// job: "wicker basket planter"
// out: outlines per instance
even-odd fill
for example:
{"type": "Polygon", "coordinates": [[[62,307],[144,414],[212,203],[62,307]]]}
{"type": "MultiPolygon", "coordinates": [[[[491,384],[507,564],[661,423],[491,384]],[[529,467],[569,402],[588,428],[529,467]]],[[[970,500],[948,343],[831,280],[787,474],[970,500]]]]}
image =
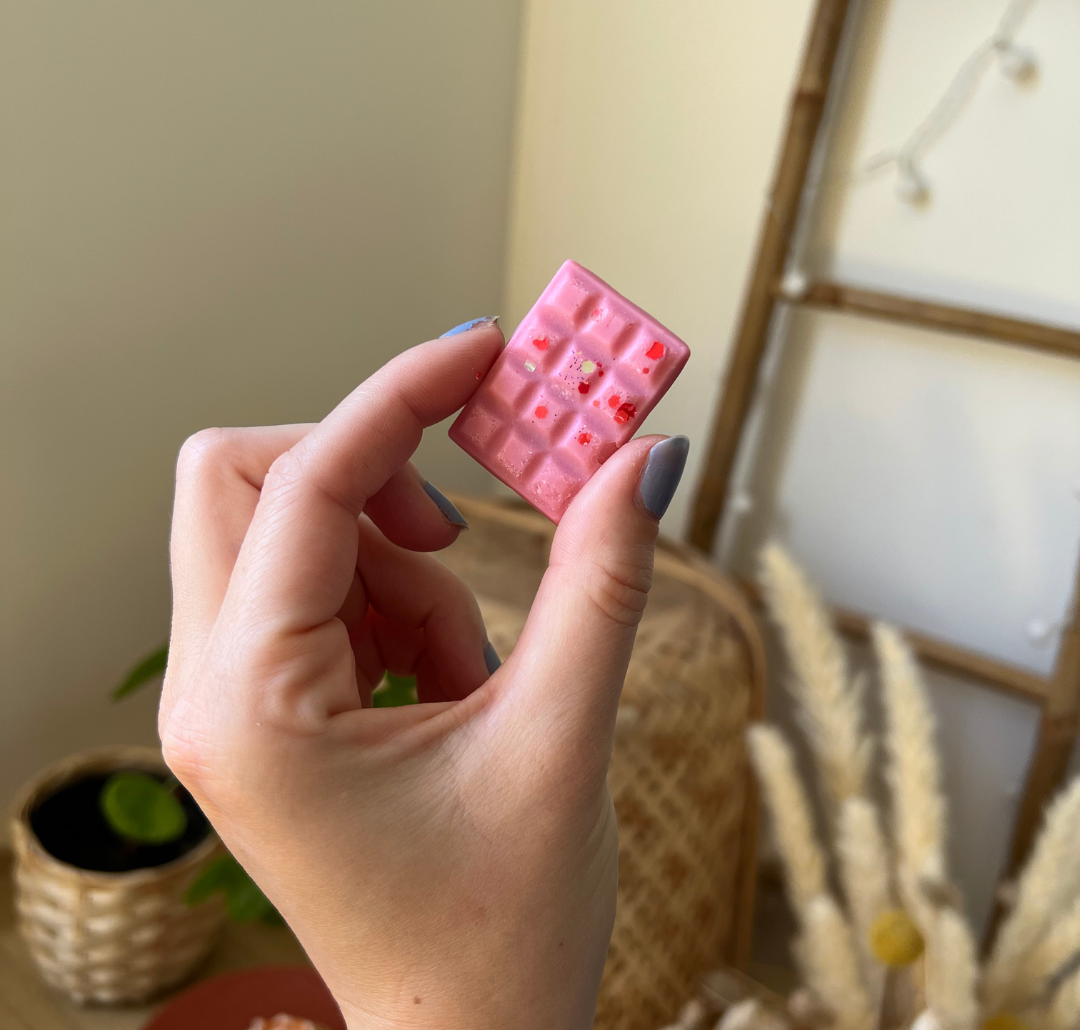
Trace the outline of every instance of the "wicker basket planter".
{"type": "MultiPolygon", "coordinates": [[[[724,962],[740,963],[747,958],[755,876],[756,798],[743,741],[747,722],[760,715],[764,685],[764,654],[757,624],[739,591],[691,550],[665,542],[658,551],[652,592],[638,635],[619,710],[609,783],[618,816],[620,837],[618,910],[598,1006],[596,1030],[652,1030],[671,1021],[696,987],[698,976],[724,962]]],[[[554,527],[544,518],[516,503],[454,497],[472,528],[441,556],[475,591],[493,644],[504,659],[515,644],[544,571],[554,527]]]]}
{"type": "Polygon", "coordinates": [[[153,773],[168,773],[159,751],[145,747],[108,747],[73,756],[47,769],[24,788],[14,805],[11,828],[15,858],[16,912],[20,932],[44,980],[78,1003],[131,1004],[142,1002],[186,980],[208,955],[224,919],[223,905],[215,900],[193,907],[184,903],[184,894],[195,877],[224,851],[213,833],[182,856],[165,865],[119,873],[87,871],[57,859],[45,850],[31,828],[30,815],[37,805],[60,788],[93,774],[108,774],[118,769],[138,769],[153,773]]]}

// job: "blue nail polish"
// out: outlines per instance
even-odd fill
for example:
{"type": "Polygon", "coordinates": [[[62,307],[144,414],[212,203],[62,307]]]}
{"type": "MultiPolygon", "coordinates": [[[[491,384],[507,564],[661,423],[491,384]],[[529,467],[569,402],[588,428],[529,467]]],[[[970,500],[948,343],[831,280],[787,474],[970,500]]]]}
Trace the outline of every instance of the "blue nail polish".
{"type": "Polygon", "coordinates": [[[456,506],[445,495],[429,482],[425,482],[423,486],[424,491],[435,504],[443,516],[455,527],[465,529],[469,528],[467,521],[456,506]]]}
{"type": "Polygon", "coordinates": [[[486,316],[484,317],[470,320],[455,327],[441,335],[440,338],[445,338],[454,336],[485,325],[493,325],[497,324],[499,316],[486,316]]]}
{"type": "Polygon", "coordinates": [[[502,663],[497,653],[490,642],[484,647],[484,659],[489,675],[494,674],[500,667],[502,663]]]}
{"type": "Polygon", "coordinates": [[[642,503],[647,510],[658,519],[665,513],[674,495],[684,470],[689,448],[689,438],[680,435],[659,442],[650,450],[639,486],[642,503]]]}

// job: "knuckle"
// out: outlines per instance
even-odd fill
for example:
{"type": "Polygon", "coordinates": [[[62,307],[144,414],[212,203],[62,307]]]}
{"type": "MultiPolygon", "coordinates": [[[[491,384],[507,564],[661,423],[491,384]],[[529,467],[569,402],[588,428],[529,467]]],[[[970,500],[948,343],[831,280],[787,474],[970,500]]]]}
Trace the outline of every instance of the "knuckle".
{"type": "Polygon", "coordinates": [[[160,735],[163,759],[176,778],[190,790],[195,790],[206,777],[205,752],[191,740],[181,733],[176,732],[175,728],[167,724],[161,728],[160,735]]]}
{"type": "Polygon", "coordinates": [[[289,492],[292,488],[304,478],[305,471],[298,454],[288,449],[273,460],[265,476],[262,489],[264,494],[273,495],[289,492]]]}
{"type": "Polygon", "coordinates": [[[651,562],[606,555],[600,555],[592,561],[590,572],[585,578],[586,594],[591,604],[605,616],[620,625],[633,628],[637,626],[647,603],[652,577],[651,562]]]}
{"type": "Polygon", "coordinates": [[[225,461],[231,446],[231,439],[228,431],[221,428],[207,428],[195,433],[186,439],[180,450],[177,462],[177,480],[184,481],[195,479],[218,467],[225,461]]]}

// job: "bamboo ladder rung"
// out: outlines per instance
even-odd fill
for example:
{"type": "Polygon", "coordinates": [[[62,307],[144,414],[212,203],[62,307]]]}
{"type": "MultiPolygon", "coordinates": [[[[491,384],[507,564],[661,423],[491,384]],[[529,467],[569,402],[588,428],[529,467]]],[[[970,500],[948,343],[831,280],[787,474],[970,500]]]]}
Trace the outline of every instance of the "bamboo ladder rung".
{"type": "MultiPolygon", "coordinates": [[[[994,659],[932,636],[902,627],[898,627],[921,662],[944,672],[973,678],[982,684],[1040,706],[1046,705],[1053,687],[1053,681],[1017,666],[994,659]]],[[[874,619],[859,612],[831,605],[829,610],[837,630],[845,636],[858,640],[869,640],[874,619]]],[[[749,580],[739,579],[740,583],[756,607],[763,610],[764,604],[760,589],[749,580]]]]}
{"type": "Polygon", "coordinates": [[[1057,355],[1080,358],[1080,331],[1036,321],[1013,318],[976,309],[943,304],[906,296],[868,290],[827,281],[812,282],[799,296],[786,292],[780,283],[774,284],[774,295],[779,301],[794,305],[833,310],[953,334],[959,334],[992,342],[1018,345],[1057,355]]]}

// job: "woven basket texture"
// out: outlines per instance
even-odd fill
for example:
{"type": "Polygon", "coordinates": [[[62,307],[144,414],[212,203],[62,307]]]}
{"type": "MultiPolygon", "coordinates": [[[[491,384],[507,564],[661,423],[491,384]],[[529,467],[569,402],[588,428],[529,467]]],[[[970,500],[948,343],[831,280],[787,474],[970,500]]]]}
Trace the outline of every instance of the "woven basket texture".
{"type": "Polygon", "coordinates": [[[188,853],[167,865],[121,873],[92,872],[61,862],[46,852],[30,828],[29,814],[40,801],[64,785],[93,773],[108,773],[120,768],[168,772],[159,751],[145,747],[107,747],[80,754],[52,766],[26,786],[15,803],[11,825],[15,859],[16,912],[20,932],[45,981],[80,1004],[133,1004],[143,1002],[188,979],[208,955],[224,919],[224,907],[216,898],[195,907],[185,904],[184,895],[192,881],[224,851],[214,833],[188,853]]]}
{"type": "MultiPolygon", "coordinates": [[[[744,745],[746,723],[759,715],[765,671],[760,635],[742,595],[710,566],[676,544],[658,549],[653,588],[639,630],[619,709],[609,783],[619,822],[619,889],[617,914],[598,1004],[596,1030],[652,1030],[672,1020],[702,973],[723,961],[740,961],[748,939],[753,887],[757,806],[744,745]]],[[[544,518],[514,503],[455,497],[472,529],[440,556],[475,591],[493,644],[504,660],[516,642],[545,569],[554,527],[544,518]]]]}

